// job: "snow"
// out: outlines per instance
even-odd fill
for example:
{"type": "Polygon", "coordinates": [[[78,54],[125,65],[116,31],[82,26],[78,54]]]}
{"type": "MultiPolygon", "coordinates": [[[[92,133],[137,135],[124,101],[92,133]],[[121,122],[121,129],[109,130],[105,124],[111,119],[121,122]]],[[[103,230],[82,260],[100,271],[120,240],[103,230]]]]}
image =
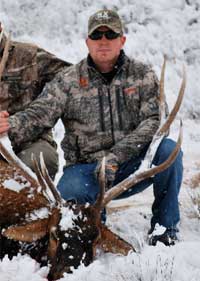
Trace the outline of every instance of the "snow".
{"type": "Polygon", "coordinates": [[[46,277],[48,273],[49,269],[46,267],[40,268],[38,264],[28,256],[22,256],[19,254],[18,256],[13,258],[11,262],[6,256],[0,264],[0,273],[1,281],[20,281],[24,280],[35,281],[47,281],[46,277]]]}
{"type": "Polygon", "coordinates": [[[41,208],[34,211],[30,214],[28,214],[28,217],[31,221],[41,219],[48,218],[49,214],[49,210],[48,209],[44,207],[45,208],[41,208]]]}
{"type": "Polygon", "coordinates": [[[61,228],[61,230],[66,230],[73,227],[74,225],[74,219],[75,221],[78,215],[75,215],[72,209],[69,209],[69,207],[62,207],[61,210],[61,215],[62,219],[60,220],[59,224],[61,228]]]}
{"type": "Polygon", "coordinates": [[[162,225],[156,224],[153,232],[152,235],[162,235],[166,230],[167,229],[163,226],[162,225]]]}
{"type": "MultiPolygon", "coordinates": [[[[175,0],[171,1],[159,0],[104,0],[100,1],[88,0],[64,0],[60,1],[46,0],[0,0],[0,18],[7,31],[12,31],[13,38],[22,41],[33,42],[56,54],[60,57],[74,63],[86,56],[87,52],[85,41],[87,30],[87,18],[94,12],[103,7],[116,8],[123,19],[127,38],[125,50],[129,56],[152,64],[159,78],[164,53],[168,56],[165,81],[165,91],[168,104],[171,109],[178,94],[183,74],[183,64],[186,68],[187,82],[184,100],[178,117],[182,118],[184,131],[183,141],[184,163],[184,177],[180,197],[181,220],[179,226],[180,231],[179,236],[180,242],[170,248],[158,243],[157,247],[147,246],[147,235],[151,213],[151,205],[153,201],[152,188],[125,200],[112,201],[108,207],[108,218],[107,225],[114,231],[135,246],[137,253],[131,253],[126,257],[116,255],[100,253],[93,263],[87,267],[81,266],[70,275],[65,276],[61,281],[90,281],[94,280],[103,281],[121,281],[125,280],[160,281],[200,281],[200,229],[199,210],[192,199],[192,195],[199,194],[200,185],[194,190],[190,188],[192,178],[200,172],[200,152],[199,148],[200,138],[200,85],[199,81],[200,69],[200,42],[199,38],[200,24],[200,0],[175,0]]],[[[28,280],[35,281],[46,280],[48,268],[44,267],[40,269],[38,264],[28,256],[18,256],[10,261],[5,257],[0,263],[0,281],[24,281],[28,280]]],[[[59,121],[55,128],[54,133],[58,143],[63,137],[63,126],[59,121]]],[[[179,124],[178,118],[171,129],[171,138],[177,139],[179,124]]],[[[60,169],[55,181],[56,183],[61,175],[63,163],[63,153],[59,147],[60,163],[60,169]]]]}
{"type": "Polygon", "coordinates": [[[3,182],[3,186],[6,188],[7,188],[16,192],[20,192],[20,190],[21,190],[25,187],[24,184],[20,184],[16,181],[13,179],[8,179],[10,180],[6,180],[3,182]]]}

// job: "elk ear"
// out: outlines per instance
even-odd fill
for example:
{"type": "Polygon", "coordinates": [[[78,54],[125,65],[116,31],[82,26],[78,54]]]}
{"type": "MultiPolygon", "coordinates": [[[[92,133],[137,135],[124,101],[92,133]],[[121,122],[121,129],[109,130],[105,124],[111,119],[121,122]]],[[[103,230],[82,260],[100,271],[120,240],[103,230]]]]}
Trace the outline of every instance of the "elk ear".
{"type": "Polygon", "coordinates": [[[57,231],[56,227],[52,227],[50,230],[49,234],[50,236],[48,248],[48,257],[49,255],[50,259],[54,259],[52,258],[55,256],[57,249],[59,241],[59,239],[57,235],[57,234],[56,230],[57,231]]]}
{"type": "Polygon", "coordinates": [[[40,220],[30,222],[26,224],[21,225],[11,226],[8,228],[2,231],[2,235],[10,239],[23,242],[29,242],[29,243],[33,242],[42,238],[47,234],[48,228],[48,219],[38,219],[40,220]]]}
{"type": "Polygon", "coordinates": [[[54,209],[50,218],[48,228],[49,226],[49,231],[48,229],[49,235],[49,241],[48,250],[48,254],[51,260],[55,256],[59,241],[59,239],[57,235],[57,228],[60,218],[60,214],[58,209],[54,209]]]}
{"type": "Polygon", "coordinates": [[[136,252],[136,251],[133,246],[114,233],[105,226],[102,225],[101,228],[101,238],[98,242],[100,246],[105,252],[109,252],[117,254],[127,255],[130,251],[136,252]]]}

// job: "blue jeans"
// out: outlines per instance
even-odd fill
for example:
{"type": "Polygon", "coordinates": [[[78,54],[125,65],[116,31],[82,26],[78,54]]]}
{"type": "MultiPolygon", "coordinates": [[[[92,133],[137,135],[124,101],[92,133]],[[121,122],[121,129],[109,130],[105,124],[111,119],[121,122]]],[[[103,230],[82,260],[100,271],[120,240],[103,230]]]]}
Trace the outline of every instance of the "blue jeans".
{"type": "MultiPolygon", "coordinates": [[[[126,198],[142,191],[152,184],[153,186],[154,195],[155,199],[152,206],[152,212],[151,227],[154,228],[155,224],[158,223],[170,229],[176,229],[176,226],[180,219],[178,200],[178,196],[182,180],[183,171],[182,158],[182,151],[181,151],[174,162],[169,168],[162,172],[137,184],[133,187],[121,194],[117,199],[126,198]]],[[[58,184],[58,189],[60,192],[62,197],[67,200],[75,200],[82,205],[88,202],[92,205],[95,201],[99,192],[99,185],[94,173],[97,163],[91,163],[89,164],[76,164],[65,168],[62,176],[58,184]]],[[[114,185],[121,181],[137,170],[145,154],[145,150],[140,157],[133,158],[120,165],[113,185],[114,185]]],[[[153,165],[158,165],[166,160],[174,148],[176,144],[173,140],[165,138],[161,143],[153,160],[153,165]]]]}

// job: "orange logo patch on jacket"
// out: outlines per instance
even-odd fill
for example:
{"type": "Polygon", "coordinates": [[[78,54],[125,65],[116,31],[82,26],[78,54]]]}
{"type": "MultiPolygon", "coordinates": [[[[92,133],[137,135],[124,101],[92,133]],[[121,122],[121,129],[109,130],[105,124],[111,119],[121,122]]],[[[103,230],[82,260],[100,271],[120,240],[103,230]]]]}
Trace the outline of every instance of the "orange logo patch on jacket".
{"type": "Polygon", "coordinates": [[[130,95],[128,94],[132,94],[136,93],[137,89],[138,88],[131,86],[133,87],[126,88],[124,89],[124,93],[130,95]]]}
{"type": "Polygon", "coordinates": [[[80,77],[79,83],[81,87],[87,87],[88,85],[88,78],[82,77],[80,77]]]}

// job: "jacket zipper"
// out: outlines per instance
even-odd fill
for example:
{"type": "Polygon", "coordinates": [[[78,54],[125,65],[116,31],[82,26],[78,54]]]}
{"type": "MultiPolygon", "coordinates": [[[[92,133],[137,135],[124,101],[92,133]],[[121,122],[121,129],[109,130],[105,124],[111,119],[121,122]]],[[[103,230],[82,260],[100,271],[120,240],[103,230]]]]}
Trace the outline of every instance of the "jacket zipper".
{"type": "Polygon", "coordinates": [[[98,95],[99,101],[100,111],[99,113],[100,117],[100,121],[101,131],[104,132],[105,132],[105,127],[104,116],[103,103],[103,99],[102,90],[100,89],[98,89],[98,95]]]}
{"type": "Polygon", "coordinates": [[[110,93],[110,89],[108,86],[107,90],[108,88],[108,96],[109,106],[110,118],[111,126],[111,130],[113,145],[115,144],[114,128],[113,119],[112,108],[111,97],[110,93]]]}
{"type": "Polygon", "coordinates": [[[119,130],[122,131],[123,129],[123,125],[121,112],[121,108],[120,95],[120,89],[118,86],[116,89],[116,98],[117,110],[118,118],[119,126],[119,130]]]}

